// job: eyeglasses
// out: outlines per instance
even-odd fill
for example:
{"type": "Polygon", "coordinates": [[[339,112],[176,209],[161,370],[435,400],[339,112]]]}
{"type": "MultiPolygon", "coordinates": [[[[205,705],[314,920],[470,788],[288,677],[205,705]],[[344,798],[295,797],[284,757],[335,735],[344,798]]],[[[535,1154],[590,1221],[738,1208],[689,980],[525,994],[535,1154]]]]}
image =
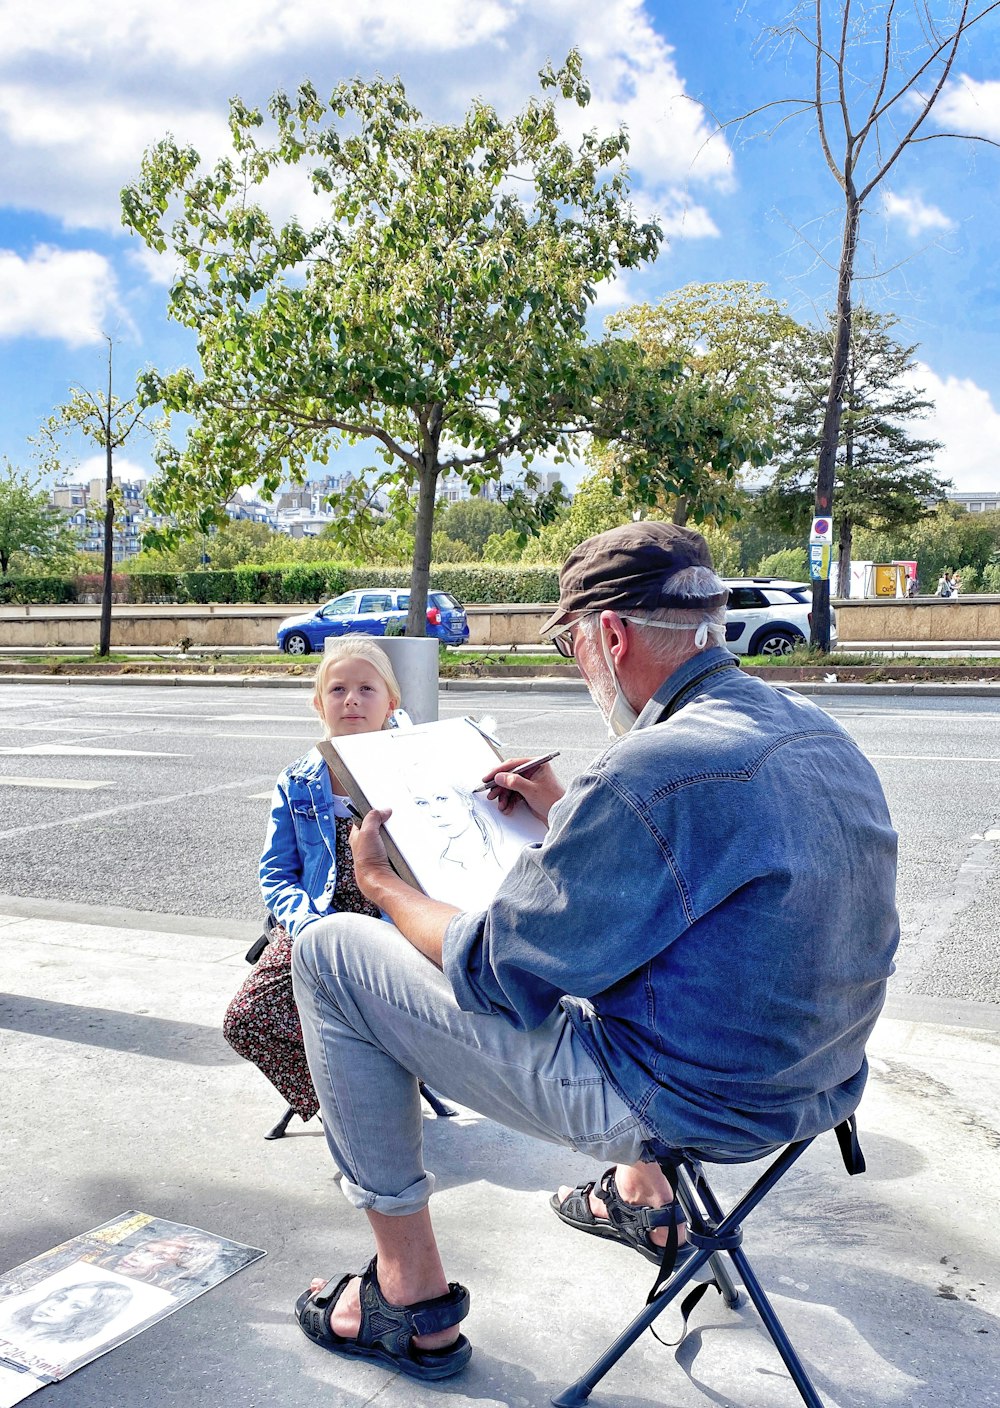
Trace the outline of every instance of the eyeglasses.
{"type": "Polygon", "coordinates": [[[557,651],[564,659],[575,659],[575,652],[572,631],[574,626],[578,625],[588,613],[582,613],[573,620],[559,628],[550,638],[557,651]]]}

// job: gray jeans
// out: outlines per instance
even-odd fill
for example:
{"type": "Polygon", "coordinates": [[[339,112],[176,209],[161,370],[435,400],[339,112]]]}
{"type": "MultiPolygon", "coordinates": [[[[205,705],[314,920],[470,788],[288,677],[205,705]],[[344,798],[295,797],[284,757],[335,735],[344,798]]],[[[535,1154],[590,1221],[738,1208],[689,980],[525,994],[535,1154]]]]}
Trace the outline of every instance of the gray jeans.
{"type": "Polygon", "coordinates": [[[328,1146],[344,1176],[342,1187],[354,1206],[391,1215],[412,1214],[427,1204],[434,1178],[423,1169],[422,1122],[418,1077],[438,1092],[513,1129],[590,1154],[604,1161],[632,1163],[641,1158],[647,1133],[606,1080],[580,1042],[564,1012],[558,1010],[537,1030],[524,1032],[495,1015],[467,1013],[458,1008],[448,978],[386,922],[342,912],[310,924],[293,946],[293,981],[309,1066],[320,1102],[328,1146]]]}

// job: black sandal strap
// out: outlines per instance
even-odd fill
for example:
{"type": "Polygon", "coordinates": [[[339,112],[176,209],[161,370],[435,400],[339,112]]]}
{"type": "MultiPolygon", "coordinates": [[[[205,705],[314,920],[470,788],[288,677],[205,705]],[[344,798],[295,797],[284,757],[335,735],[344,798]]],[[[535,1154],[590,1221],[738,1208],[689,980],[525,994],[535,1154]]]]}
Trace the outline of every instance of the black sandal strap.
{"type": "Polygon", "coordinates": [[[394,1356],[401,1357],[408,1355],[413,1336],[431,1334],[453,1326],[468,1315],[470,1307],[469,1291],[457,1283],[450,1283],[447,1294],[401,1307],[394,1306],[387,1302],[380,1289],[377,1278],[377,1257],[374,1257],[362,1276],[360,1289],[361,1323],[357,1343],[364,1346],[378,1345],[394,1356]]]}
{"type": "Polygon", "coordinates": [[[650,1230],[661,1227],[674,1227],[687,1223],[684,1211],[677,1199],[659,1208],[627,1204],[621,1197],[616,1185],[614,1166],[605,1171],[598,1186],[593,1188],[593,1195],[605,1204],[611,1224],[621,1231],[647,1236],[650,1230]]]}

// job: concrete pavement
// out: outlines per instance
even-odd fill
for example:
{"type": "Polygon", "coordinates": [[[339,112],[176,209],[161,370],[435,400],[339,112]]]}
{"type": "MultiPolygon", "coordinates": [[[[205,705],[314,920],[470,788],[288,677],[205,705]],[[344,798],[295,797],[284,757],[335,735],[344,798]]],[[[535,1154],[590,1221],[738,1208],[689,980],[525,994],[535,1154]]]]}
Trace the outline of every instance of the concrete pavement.
{"type": "MultiPolygon", "coordinates": [[[[197,921],[116,911],[75,912],[73,920],[36,916],[26,902],[0,915],[3,1178],[0,1220],[5,1268],[133,1207],[268,1249],[264,1260],[30,1402],[60,1408],[226,1404],[230,1408],[440,1404],[535,1408],[576,1377],[643,1303],[653,1269],[633,1254],[565,1230],[546,1206],[552,1187],[594,1176],[592,1162],[504,1131],[468,1111],[452,1120],[425,1119],[426,1156],[440,1183],[433,1210],[449,1273],[473,1291],[467,1330],[476,1350],[469,1370],[437,1392],[374,1367],[337,1360],[307,1342],[291,1318],[292,1303],[311,1276],[361,1268],[370,1253],[366,1226],[340,1195],[318,1124],[274,1144],[261,1140],[281,1104],[260,1075],[229,1052],[218,1030],[224,1007],[247,971],[242,955],[255,931],[230,924],[213,934],[197,921]]],[[[1000,1250],[996,1229],[1000,1190],[1000,1026],[997,1008],[922,1000],[891,1005],[871,1042],[872,1078],[859,1116],[869,1173],[849,1180],[832,1136],[821,1139],[746,1227],[746,1247],[830,1408],[951,1408],[957,1400],[1000,1405],[1000,1250]]],[[[591,1402],[622,1407],[792,1408],[800,1402],[750,1308],[727,1312],[712,1295],[696,1309],[690,1336],[676,1353],[646,1335],[596,1391],[591,1402]]],[[[726,1169],[717,1184],[733,1191],[750,1179],[726,1169]]],[[[672,1338],[678,1320],[669,1314],[661,1328],[672,1338]]]]}

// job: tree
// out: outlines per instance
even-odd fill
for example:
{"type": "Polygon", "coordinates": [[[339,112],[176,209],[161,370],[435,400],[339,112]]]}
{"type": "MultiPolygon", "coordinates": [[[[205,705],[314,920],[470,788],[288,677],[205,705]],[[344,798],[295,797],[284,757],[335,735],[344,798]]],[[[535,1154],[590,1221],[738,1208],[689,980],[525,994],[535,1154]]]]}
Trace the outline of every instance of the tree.
{"type": "Polygon", "coordinates": [[[8,576],[13,558],[21,555],[42,560],[72,556],[75,548],[75,538],[61,511],[50,506],[48,492],[41,486],[43,478],[13,465],[4,457],[0,471],[0,576],[8,576]]]}
{"type": "MultiPolygon", "coordinates": [[[[880,15],[859,0],[812,0],[797,6],[790,19],[773,34],[806,45],[811,53],[814,82],[810,94],[779,101],[814,120],[823,158],[841,191],[843,200],[832,348],[816,474],[814,509],[816,516],[834,515],[840,425],[848,374],[852,316],[852,292],[862,216],[868,202],[903,155],[918,143],[963,136],[952,132],[927,133],[923,129],[952,71],[963,40],[971,29],[1000,6],[1000,0],[976,5],[969,0],[955,0],[937,7],[946,14],[938,19],[930,0],[882,3],[880,15]],[[830,11],[837,20],[831,27],[824,22],[830,11]],[[833,44],[827,44],[827,28],[834,29],[833,44]]],[[[831,626],[829,580],[814,582],[811,643],[824,652],[829,651],[831,626]]],[[[964,138],[999,145],[982,136],[964,138]]]]}
{"type": "Polygon", "coordinates": [[[105,456],[105,470],[103,534],[103,578],[98,652],[103,658],[110,653],[114,542],[113,538],[117,501],[113,470],[113,455],[137,429],[158,435],[162,425],[148,421],[135,398],[123,401],[113,394],[113,342],[108,336],[107,390],[93,391],[79,387],[71,388],[70,399],[58,407],[43,425],[38,440],[47,448],[53,462],[64,440],[71,435],[78,434],[100,446],[105,456]]]}
{"type": "Polygon", "coordinates": [[[474,498],[451,503],[438,512],[438,520],[441,530],[450,538],[466,546],[468,559],[478,559],[482,557],[484,545],[492,534],[502,534],[511,527],[511,518],[502,502],[474,498]]]}
{"type": "MultiPolygon", "coordinates": [[[[742,281],[691,284],[666,295],[657,305],[638,304],[608,318],[607,328],[633,338],[647,358],[659,365],[679,364],[686,368],[685,388],[689,395],[710,403],[714,399],[731,414],[734,430],[753,444],[767,444],[774,418],[776,383],[774,368],[779,349],[797,327],[779,302],[768,295],[763,284],[742,281]]],[[[732,502],[731,488],[724,471],[720,476],[711,460],[703,462],[682,495],[666,496],[659,509],[670,512],[673,522],[683,525],[691,513],[700,523],[705,516],[719,517],[732,502]]],[[[607,463],[613,474],[616,456],[613,448],[607,463]]]]}
{"type": "MultiPolygon", "coordinates": [[[[836,534],[839,546],[838,582],[841,595],[849,596],[853,532],[858,527],[888,531],[920,520],[944,496],[949,484],[934,473],[932,465],[940,443],[914,435],[913,426],[933,409],[933,405],[913,383],[915,346],[903,345],[892,336],[899,319],[861,306],[853,312],[834,482],[836,534]]],[[[764,496],[780,523],[804,533],[810,518],[817,451],[822,441],[831,347],[836,336],[836,317],[831,313],[826,329],[802,329],[788,345],[787,397],[778,414],[777,433],[781,448],[772,481],[764,496]]]]}
{"type": "MultiPolygon", "coordinates": [[[[427,125],[396,82],[355,80],[338,86],[325,104],[308,83],[271,99],[269,137],[264,114],[234,99],[229,110],[234,153],[203,173],[197,153],[167,138],[146,154],[138,181],[123,191],[123,222],[157,251],[171,247],[185,268],[170,293],[170,315],[196,332],[200,370],[145,374],[140,383],[144,399],[193,416],[185,447],[162,454],[155,505],[187,524],[204,528],[237,485],[261,480],[268,494],[346,441],[373,440],[386,466],[379,485],[361,480],[338,499],[345,533],[353,530],[374,489],[383,488],[393,510],[417,500],[408,633],[424,633],[434,507],[440,475],[455,473],[476,493],[514,457],[527,467],[527,483],[506,504],[519,531],[546,522],[556,511],[553,495],[532,499],[531,461],[543,452],[564,461],[577,437],[596,434],[622,446],[622,480],[651,499],[665,483],[680,494],[706,456],[730,474],[746,455],[721,408],[692,406],[683,399],[680,367],[652,367],[621,341],[589,342],[584,323],[598,283],[656,256],[659,228],[636,220],[627,199],[626,134],[585,135],[575,151],[560,138],[553,99],[537,96],[509,123],[478,101],[458,125],[427,125]],[[325,204],[324,218],[307,231],[295,217],[278,227],[259,203],[272,176],[309,185],[325,204]]],[[[574,52],[559,72],[542,71],[542,87],[584,106],[590,97],[574,52]]]]}

